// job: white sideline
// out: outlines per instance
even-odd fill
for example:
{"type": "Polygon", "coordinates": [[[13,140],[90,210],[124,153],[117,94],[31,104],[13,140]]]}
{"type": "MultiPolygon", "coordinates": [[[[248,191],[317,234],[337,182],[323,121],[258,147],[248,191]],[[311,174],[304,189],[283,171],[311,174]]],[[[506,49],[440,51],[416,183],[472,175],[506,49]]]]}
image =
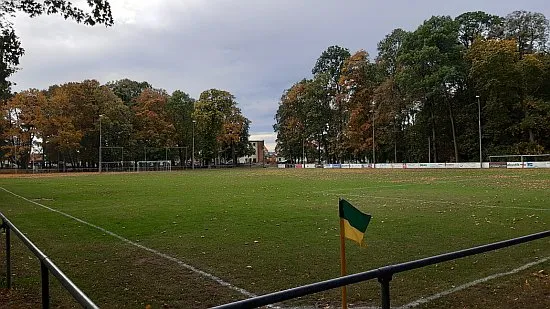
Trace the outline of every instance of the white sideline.
{"type": "Polygon", "coordinates": [[[346,196],[359,197],[363,198],[386,199],[408,201],[414,202],[429,203],[443,204],[456,205],[462,205],[474,207],[490,208],[507,209],[533,210],[542,211],[550,211],[550,209],[542,208],[525,207],[507,206],[500,206],[480,204],[469,203],[457,202],[445,201],[433,200],[415,199],[409,198],[395,197],[391,197],[377,196],[361,194],[362,195],[354,194],[346,194],[346,196]]]}
{"type": "Polygon", "coordinates": [[[412,302],[397,308],[398,309],[404,309],[413,308],[417,306],[421,305],[442,297],[459,291],[490,280],[509,275],[514,274],[527,269],[531,267],[545,262],[550,260],[550,257],[546,257],[539,260],[529,263],[507,272],[500,273],[494,274],[484,278],[478,279],[473,281],[456,287],[448,290],[437,293],[431,296],[425,298],[421,298],[412,302]]]}
{"type": "MultiPolygon", "coordinates": [[[[351,190],[351,191],[367,189],[391,188],[398,187],[420,185],[417,183],[398,183],[390,184],[384,183],[381,185],[376,185],[367,187],[343,188],[330,189],[319,191],[314,191],[311,193],[323,193],[330,192],[347,191],[351,190]]],[[[437,182],[437,184],[445,183],[466,182],[481,179],[479,178],[463,178],[459,179],[444,179],[426,180],[432,182],[437,182]]]]}
{"type": "Polygon", "coordinates": [[[236,291],[245,296],[250,297],[256,297],[257,295],[239,287],[233,285],[216,276],[196,268],[174,257],[150,248],[144,246],[98,226],[63,212],[49,207],[32,200],[26,198],[8,190],[1,186],[0,189],[12,195],[39,206],[50,211],[60,214],[66,217],[99,230],[104,233],[108,234],[122,241],[166,259],[176,263],[181,266],[213,281],[232,290],[236,291]]]}

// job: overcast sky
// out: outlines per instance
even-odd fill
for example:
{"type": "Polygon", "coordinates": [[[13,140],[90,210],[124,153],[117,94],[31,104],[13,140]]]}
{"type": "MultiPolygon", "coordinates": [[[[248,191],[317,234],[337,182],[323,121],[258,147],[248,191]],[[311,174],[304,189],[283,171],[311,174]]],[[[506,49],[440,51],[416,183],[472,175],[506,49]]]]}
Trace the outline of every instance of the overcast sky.
{"type": "Polygon", "coordinates": [[[331,45],[338,45],[348,48],[352,52],[363,49],[368,51],[372,58],[376,56],[376,44],[395,28],[413,30],[432,15],[449,15],[454,17],[464,12],[480,10],[503,16],[515,10],[538,11],[550,18],[550,0],[513,1],[509,0],[415,1],[317,0],[110,0],[116,25],[109,28],[102,26],[91,27],[80,25],[57,16],[44,16],[32,19],[20,15],[15,20],[15,28],[27,53],[21,59],[21,70],[13,76],[17,91],[32,88],[44,89],[53,84],[97,78],[101,83],[124,78],[140,81],[147,81],[157,88],[164,88],[170,93],[177,89],[182,90],[197,98],[202,91],[212,88],[227,90],[234,94],[244,114],[252,121],[251,128],[252,139],[265,139],[269,150],[274,150],[275,137],[272,127],[279,99],[283,91],[300,79],[311,76],[311,69],[321,52],[331,45]]]}

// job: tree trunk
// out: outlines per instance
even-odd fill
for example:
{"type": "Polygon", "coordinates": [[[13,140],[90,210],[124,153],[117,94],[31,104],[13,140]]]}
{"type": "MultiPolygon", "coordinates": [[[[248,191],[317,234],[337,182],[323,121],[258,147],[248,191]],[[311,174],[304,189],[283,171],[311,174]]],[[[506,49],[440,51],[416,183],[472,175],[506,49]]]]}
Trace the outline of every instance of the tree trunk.
{"type": "Polygon", "coordinates": [[[394,163],[397,163],[397,138],[396,121],[396,113],[394,113],[393,127],[394,143],[394,163]]]}
{"type": "Polygon", "coordinates": [[[452,107],[448,99],[445,99],[449,112],[450,119],[451,123],[452,133],[453,141],[455,156],[455,162],[458,163],[459,159],[458,154],[458,150],[456,138],[455,126],[454,121],[454,117],[452,111],[452,107]]]}
{"type": "Polygon", "coordinates": [[[321,164],[321,146],[322,132],[319,136],[319,133],[317,138],[318,144],[318,150],[317,148],[318,154],[318,164],[321,164]]]}
{"type": "Polygon", "coordinates": [[[235,148],[235,144],[233,142],[231,148],[232,152],[232,156],[233,164],[231,165],[236,166],[237,158],[237,156],[235,148]]]}
{"type": "MultiPolygon", "coordinates": [[[[182,148],[178,148],[178,152],[180,160],[180,167],[183,167],[184,160],[182,154],[183,154],[182,152],[182,148]]],[[[182,145],[184,144],[179,144],[182,145]]]]}
{"type": "Polygon", "coordinates": [[[430,103],[430,108],[432,127],[432,137],[433,153],[434,163],[437,163],[437,158],[436,139],[435,120],[433,110],[433,101],[431,105],[430,103]]]}

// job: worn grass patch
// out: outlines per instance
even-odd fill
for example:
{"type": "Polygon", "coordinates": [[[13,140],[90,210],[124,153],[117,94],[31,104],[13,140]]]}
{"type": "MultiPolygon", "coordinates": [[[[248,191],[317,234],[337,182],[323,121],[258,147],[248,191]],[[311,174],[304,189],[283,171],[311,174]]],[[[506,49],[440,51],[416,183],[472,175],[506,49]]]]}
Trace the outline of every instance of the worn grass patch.
{"type": "MultiPolygon", "coordinates": [[[[550,221],[550,170],[320,170],[233,169],[163,173],[111,174],[61,177],[15,178],[0,179],[0,186],[24,197],[81,219],[142,245],[175,258],[255,294],[262,294],[339,276],[339,251],[337,197],[345,197],[360,209],[374,215],[366,235],[368,249],[348,243],[348,269],[351,273],[546,230],[550,221]]],[[[40,207],[0,190],[0,209],[95,301],[102,307],[141,307],[150,304],[154,307],[202,308],[243,298],[239,293],[218,284],[157,255],[134,246],[101,231],[40,207]]],[[[488,254],[463,259],[397,275],[392,282],[392,305],[403,304],[494,273],[505,272],[550,254],[549,240],[545,239],[488,254]]],[[[350,302],[365,305],[378,305],[378,285],[374,282],[350,286],[350,302]]],[[[339,290],[306,297],[291,303],[325,305],[338,304],[339,290]]],[[[35,283],[24,268],[13,280],[19,289],[30,289],[35,283]],[[18,276],[32,279],[19,280],[18,276]]],[[[14,256],[14,263],[22,263],[30,254],[14,256]]]]}

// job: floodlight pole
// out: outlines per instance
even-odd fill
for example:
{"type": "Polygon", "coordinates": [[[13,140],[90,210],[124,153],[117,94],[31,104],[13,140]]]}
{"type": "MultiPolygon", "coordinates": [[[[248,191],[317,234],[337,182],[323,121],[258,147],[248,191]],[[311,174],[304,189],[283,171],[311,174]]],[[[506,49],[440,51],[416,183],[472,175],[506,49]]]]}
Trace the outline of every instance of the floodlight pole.
{"type": "Polygon", "coordinates": [[[195,167],[195,136],[194,136],[196,120],[193,120],[192,123],[192,167],[193,171],[195,167]]]}
{"type": "Polygon", "coordinates": [[[481,115],[480,100],[480,96],[478,95],[476,95],[478,106],[478,124],[479,142],[479,156],[480,168],[483,168],[482,153],[482,144],[481,125],[481,115]]]}
{"type": "Polygon", "coordinates": [[[101,114],[99,116],[99,166],[98,170],[100,174],[102,171],[102,117],[105,115],[101,114]]]}
{"type": "Polygon", "coordinates": [[[375,152],[375,101],[372,101],[372,123],[372,129],[373,127],[372,134],[372,140],[373,138],[372,145],[373,165],[373,168],[375,168],[376,161],[375,152]]]}

